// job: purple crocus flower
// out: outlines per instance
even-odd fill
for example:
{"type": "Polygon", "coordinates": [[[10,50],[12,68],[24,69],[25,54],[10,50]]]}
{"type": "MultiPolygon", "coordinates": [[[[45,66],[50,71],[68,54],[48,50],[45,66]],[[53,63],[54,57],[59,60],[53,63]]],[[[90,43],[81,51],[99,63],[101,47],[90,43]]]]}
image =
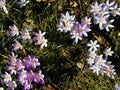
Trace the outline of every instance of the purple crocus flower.
{"type": "Polygon", "coordinates": [[[24,85],[24,89],[22,90],[29,90],[34,87],[32,86],[31,82],[25,81],[24,85]]]}
{"type": "Polygon", "coordinates": [[[28,73],[27,71],[27,75],[26,79],[31,82],[32,81],[34,80],[34,73],[31,69],[28,73]]]}
{"type": "Polygon", "coordinates": [[[27,39],[31,39],[30,33],[29,32],[27,28],[25,28],[24,31],[19,32],[22,34],[21,39],[26,40],[27,39]]]}
{"type": "Polygon", "coordinates": [[[18,36],[19,34],[19,32],[17,26],[14,24],[13,26],[9,26],[10,31],[7,33],[10,34],[12,36],[16,36],[14,35],[18,36]]]}
{"type": "Polygon", "coordinates": [[[78,27],[80,31],[79,35],[80,33],[80,36],[84,36],[83,35],[87,37],[89,35],[86,33],[91,31],[91,29],[86,26],[88,25],[83,24],[79,24],[79,27],[78,27]]]}
{"type": "Polygon", "coordinates": [[[14,44],[12,44],[13,48],[12,50],[16,50],[15,51],[19,49],[22,49],[23,48],[21,44],[16,40],[14,44]]]}
{"type": "Polygon", "coordinates": [[[27,68],[36,68],[36,66],[40,66],[40,61],[39,63],[38,59],[33,56],[28,55],[28,56],[23,59],[24,64],[26,67],[27,68]]]}
{"type": "Polygon", "coordinates": [[[39,40],[43,38],[46,32],[43,32],[42,34],[41,30],[38,30],[38,33],[34,32],[34,35],[37,36],[32,39],[34,40],[39,40]]]}
{"type": "Polygon", "coordinates": [[[21,85],[25,85],[24,84],[27,80],[26,81],[27,75],[27,71],[25,70],[20,71],[22,72],[18,72],[19,76],[18,77],[18,81],[19,81],[21,85]]]}
{"type": "Polygon", "coordinates": [[[19,72],[19,70],[23,70],[25,67],[23,64],[23,63],[19,58],[16,64],[16,68],[19,72]]]}
{"type": "Polygon", "coordinates": [[[6,86],[9,88],[6,90],[14,90],[17,86],[16,82],[14,81],[10,81],[6,83],[6,86]]]}
{"type": "Polygon", "coordinates": [[[39,70],[36,74],[35,72],[34,78],[34,82],[38,83],[41,82],[39,83],[44,84],[44,75],[43,75],[41,70],[39,70]]]}
{"type": "Polygon", "coordinates": [[[15,66],[8,66],[8,68],[7,68],[10,72],[10,74],[16,74],[17,73],[16,68],[15,66]]]}

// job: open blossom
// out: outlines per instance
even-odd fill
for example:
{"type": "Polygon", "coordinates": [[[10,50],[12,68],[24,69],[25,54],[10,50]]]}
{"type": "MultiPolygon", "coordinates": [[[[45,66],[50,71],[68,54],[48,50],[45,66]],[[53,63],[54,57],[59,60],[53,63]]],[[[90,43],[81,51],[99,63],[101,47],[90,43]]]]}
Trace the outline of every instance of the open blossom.
{"type": "Polygon", "coordinates": [[[8,70],[10,71],[10,74],[16,74],[17,73],[16,68],[15,66],[8,66],[8,70]]]}
{"type": "Polygon", "coordinates": [[[31,39],[30,33],[29,32],[27,28],[25,28],[24,31],[21,31],[22,37],[21,35],[21,39],[26,40],[27,39],[31,39]]]}
{"type": "Polygon", "coordinates": [[[91,50],[96,51],[99,46],[97,43],[97,40],[94,41],[90,40],[90,44],[89,42],[87,45],[89,48],[90,46],[89,51],[93,51],[91,50]]]}
{"type": "Polygon", "coordinates": [[[15,51],[19,49],[22,49],[23,48],[21,44],[16,40],[14,44],[12,44],[13,48],[14,51],[15,49],[15,51]]]}
{"type": "Polygon", "coordinates": [[[98,76],[100,73],[99,74],[100,68],[98,65],[94,65],[89,68],[94,71],[93,72],[94,74],[95,72],[98,76]]]}
{"type": "Polygon", "coordinates": [[[8,88],[8,90],[14,90],[17,86],[16,82],[14,81],[10,81],[6,83],[6,85],[8,88]]]}
{"type": "Polygon", "coordinates": [[[24,7],[25,5],[26,7],[26,3],[27,4],[31,1],[27,0],[21,0],[16,3],[20,5],[20,8],[24,7]]]}
{"type": "Polygon", "coordinates": [[[115,6],[108,8],[111,10],[111,14],[114,16],[119,15],[120,17],[120,8],[118,8],[118,4],[113,5],[115,6]]]}
{"type": "Polygon", "coordinates": [[[3,9],[6,14],[8,14],[8,11],[6,7],[6,3],[5,2],[7,1],[3,0],[0,0],[0,8],[4,8],[3,9]]]}
{"type": "Polygon", "coordinates": [[[115,2],[114,1],[110,3],[110,0],[106,0],[105,6],[107,9],[108,12],[108,9],[114,6],[115,4],[115,2]]]}
{"type": "Polygon", "coordinates": [[[44,36],[46,32],[43,32],[42,34],[41,30],[38,30],[38,33],[34,32],[34,36],[35,35],[37,36],[32,39],[34,40],[41,40],[44,36]]]}
{"type": "Polygon", "coordinates": [[[111,47],[109,48],[107,48],[104,53],[106,56],[113,56],[111,55],[115,52],[113,51],[111,51],[111,47]]]}
{"type": "Polygon", "coordinates": [[[8,60],[12,61],[16,61],[18,59],[16,59],[18,55],[17,54],[16,56],[14,52],[11,52],[11,55],[8,55],[8,60]]]}
{"type": "Polygon", "coordinates": [[[36,66],[40,66],[40,61],[39,63],[38,59],[33,56],[28,55],[28,56],[23,59],[23,62],[27,69],[28,68],[36,68],[36,66]]]}
{"type": "Polygon", "coordinates": [[[99,16],[101,17],[97,16],[95,17],[96,23],[97,24],[99,24],[99,29],[101,30],[105,27],[103,27],[105,23],[107,23],[106,19],[108,19],[109,15],[105,15],[107,16],[99,16]]]}
{"type": "Polygon", "coordinates": [[[90,25],[91,23],[91,18],[89,18],[86,16],[81,20],[82,24],[90,25]]]}
{"type": "Polygon", "coordinates": [[[87,61],[87,63],[91,66],[94,64],[95,60],[91,58],[88,58],[87,61]]]}
{"type": "Polygon", "coordinates": [[[109,28],[113,28],[114,27],[111,23],[115,22],[114,21],[114,19],[113,19],[109,21],[107,21],[104,25],[104,29],[105,27],[106,31],[109,31],[109,28]]]}
{"type": "Polygon", "coordinates": [[[90,5],[91,7],[90,13],[91,12],[95,14],[99,11],[99,8],[100,10],[98,3],[96,1],[94,5],[90,5]]]}
{"type": "Polygon", "coordinates": [[[26,67],[23,65],[23,63],[19,58],[16,64],[16,70],[19,70],[17,71],[22,70],[26,67]]]}
{"type": "Polygon", "coordinates": [[[19,32],[17,26],[14,24],[13,26],[9,26],[10,31],[7,33],[10,34],[12,36],[16,36],[14,35],[18,36],[19,34],[19,32]]]}
{"type": "Polygon", "coordinates": [[[44,84],[44,75],[43,75],[41,70],[38,71],[38,72],[34,74],[34,82],[38,83],[41,82],[39,83],[44,84]]]}
{"type": "Polygon", "coordinates": [[[70,21],[70,22],[74,21],[75,16],[73,15],[69,15],[69,12],[67,11],[64,16],[64,14],[61,14],[61,20],[60,21],[66,22],[70,21]]]}
{"type": "Polygon", "coordinates": [[[11,75],[6,72],[4,73],[6,74],[2,75],[3,79],[4,77],[3,82],[7,83],[7,82],[12,80],[11,75]]]}

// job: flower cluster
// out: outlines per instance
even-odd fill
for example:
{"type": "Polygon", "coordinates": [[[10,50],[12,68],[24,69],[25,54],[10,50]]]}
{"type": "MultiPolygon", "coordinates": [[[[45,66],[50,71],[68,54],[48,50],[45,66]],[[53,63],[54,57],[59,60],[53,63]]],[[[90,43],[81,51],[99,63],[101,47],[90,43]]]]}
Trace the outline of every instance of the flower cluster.
{"type": "Polygon", "coordinates": [[[15,55],[13,51],[11,55],[8,55],[8,61],[9,59],[8,65],[9,65],[7,69],[10,71],[10,74],[6,73],[6,74],[8,78],[7,79],[4,75],[4,82],[12,81],[11,80],[11,76],[9,75],[16,74],[18,75],[18,80],[21,85],[24,86],[24,90],[28,90],[33,87],[32,84],[32,82],[44,84],[44,75],[43,75],[41,70],[36,71],[38,72],[33,72],[32,68],[33,69],[34,69],[38,66],[40,66],[40,63],[38,59],[33,56],[29,55],[25,57],[21,60],[22,59],[17,59],[17,56],[19,55],[15,55]]]}
{"type": "Polygon", "coordinates": [[[80,24],[79,22],[78,22],[74,20],[75,16],[71,15],[71,17],[67,11],[65,15],[63,14],[62,13],[60,21],[57,27],[59,28],[56,30],[63,32],[68,32],[69,30],[72,39],[76,39],[74,40],[77,45],[78,41],[78,40],[82,40],[82,36],[86,36],[87,38],[88,34],[86,33],[91,31],[90,26],[91,22],[91,18],[88,18],[87,16],[82,19],[80,24]]]}
{"type": "Polygon", "coordinates": [[[90,43],[87,44],[88,47],[90,47],[88,51],[88,55],[87,62],[89,64],[90,68],[93,72],[94,73],[98,74],[97,75],[101,74],[102,75],[106,74],[107,76],[113,79],[114,79],[114,75],[116,74],[115,71],[114,67],[111,63],[110,61],[106,61],[108,60],[108,56],[113,56],[111,55],[115,52],[111,51],[111,48],[106,48],[106,50],[104,52],[105,55],[101,54],[102,55],[98,55],[96,51],[97,51],[98,47],[100,47],[97,43],[96,39],[95,41],[90,40],[90,43]]]}
{"type": "MultiPolygon", "coordinates": [[[[30,33],[28,29],[26,28],[21,31],[19,31],[16,25],[15,24],[11,26],[9,26],[10,31],[7,33],[13,37],[16,36],[20,35],[19,34],[20,32],[21,35],[19,38],[23,40],[27,40],[31,39],[30,33]]],[[[32,39],[35,41],[38,41],[34,44],[36,45],[40,45],[41,50],[43,47],[47,47],[47,39],[45,39],[44,34],[45,36],[45,32],[42,33],[39,29],[38,32],[39,33],[34,32],[32,33],[36,36],[32,39]]],[[[23,48],[21,43],[19,41],[15,40],[15,43],[12,44],[13,48],[12,50],[16,50],[15,51],[19,49],[22,49],[23,48]]]]}
{"type": "Polygon", "coordinates": [[[16,82],[12,80],[11,74],[10,74],[6,72],[4,73],[6,74],[2,75],[3,79],[3,81],[6,85],[8,88],[8,90],[14,90],[17,86],[16,82]]]}
{"type": "Polygon", "coordinates": [[[99,29],[101,30],[106,29],[106,31],[109,31],[109,28],[113,28],[114,26],[112,24],[114,21],[114,19],[109,20],[110,15],[111,16],[115,16],[114,17],[117,15],[120,15],[120,8],[118,8],[118,4],[114,2],[114,1],[110,3],[109,0],[108,0],[104,3],[105,2],[98,4],[98,2],[95,2],[94,5],[90,5],[91,7],[90,12],[92,12],[93,13],[94,23],[99,25],[99,29]]]}

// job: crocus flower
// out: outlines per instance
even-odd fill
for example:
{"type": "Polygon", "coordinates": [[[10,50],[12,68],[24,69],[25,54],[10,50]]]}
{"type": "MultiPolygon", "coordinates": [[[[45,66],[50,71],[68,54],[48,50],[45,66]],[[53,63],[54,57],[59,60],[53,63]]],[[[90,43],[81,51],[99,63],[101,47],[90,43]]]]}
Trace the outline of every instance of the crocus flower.
{"type": "Polygon", "coordinates": [[[109,28],[113,28],[114,27],[111,23],[115,22],[114,21],[114,19],[113,19],[109,21],[107,21],[104,25],[104,29],[105,27],[106,31],[109,31],[109,28]]]}
{"type": "Polygon", "coordinates": [[[6,14],[8,14],[8,9],[7,11],[5,0],[0,0],[0,8],[4,8],[3,9],[6,14]]]}
{"type": "Polygon", "coordinates": [[[101,30],[105,27],[103,27],[106,22],[107,22],[106,19],[108,19],[109,15],[105,15],[107,16],[99,16],[101,17],[97,16],[95,18],[96,21],[95,24],[99,24],[99,29],[101,30]]]}
{"type": "Polygon", "coordinates": [[[39,83],[44,84],[44,75],[43,75],[41,70],[39,70],[36,74],[35,72],[34,78],[34,82],[38,83],[41,82],[39,83]]]}
{"type": "Polygon", "coordinates": [[[10,71],[10,74],[16,74],[17,73],[16,68],[15,66],[8,66],[8,70],[10,71]]]}
{"type": "Polygon", "coordinates": [[[105,4],[106,9],[107,7],[107,12],[109,8],[114,7],[112,6],[116,3],[114,1],[110,3],[110,2],[111,1],[107,0],[105,4]]]}
{"type": "Polygon", "coordinates": [[[13,48],[14,51],[15,49],[15,51],[19,49],[22,49],[23,48],[21,44],[16,40],[14,44],[12,44],[13,48]]]}
{"type": "Polygon", "coordinates": [[[87,45],[89,48],[90,46],[89,51],[93,51],[91,50],[96,51],[98,47],[101,47],[97,44],[97,40],[94,41],[90,40],[90,44],[89,42],[87,45]]]}
{"type": "Polygon", "coordinates": [[[23,70],[25,67],[23,64],[23,63],[19,58],[16,64],[16,68],[19,72],[19,70],[23,70]]]}
{"type": "Polygon", "coordinates": [[[111,47],[109,48],[107,48],[104,53],[106,56],[113,56],[111,55],[115,52],[113,51],[111,51],[111,47]]]}
{"type": "Polygon", "coordinates": [[[116,83],[118,84],[115,84],[115,90],[120,90],[120,84],[116,83]]]}
{"type": "Polygon", "coordinates": [[[89,68],[94,71],[93,72],[94,74],[95,72],[98,76],[100,73],[99,74],[100,68],[98,65],[94,65],[89,68]]]}
{"type": "Polygon", "coordinates": [[[6,74],[2,75],[3,79],[4,77],[3,82],[7,83],[7,82],[12,80],[11,75],[6,72],[4,73],[6,74]]]}
{"type": "Polygon", "coordinates": [[[25,5],[29,3],[29,0],[21,0],[16,3],[20,5],[20,8],[25,7],[23,6],[27,6],[25,5]]]}
{"type": "Polygon", "coordinates": [[[8,88],[8,90],[14,90],[17,86],[16,82],[14,81],[10,81],[6,83],[6,85],[8,88]]]}
{"type": "Polygon", "coordinates": [[[12,61],[16,61],[18,59],[16,59],[18,55],[17,54],[16,56],[14,52],[11,52],[11,55],[8,55],[8,60],[12,61]]]}
{"type": "Polygon", "coordinates": [[[86,16],[81,20],[82,24],[90,25],[91,23],[91,18],[89,18],[86,16]]]}
{"type": "Polygon", "coordinates": [[[34,73],[31,69],[28,73],[27,71],[27,75],[26,79],[29,81],[33,81],[34,79],[34,73]]]}
{"type": "Polygon", "coordinates": [[[95,58],[97,55],[95,51],[93,50],[94,51],[90,51],[88,55],[88,57],[93,58],[91,59],[95,59],[95,58]]]}
{"type": "Polygon", "coordinates": [[[9,26],[10,32],[9,30],[9,34],[12,36],[16,36],[14,35],[18,36],[19,34],[19,32],[17,26],[14,24],[13,26],[9,26]]]}
{"type": "Polygon", "coordinates": [[[96,1],[94,5],[90,5],[91,8],[90,11],[91,12],[95,15],[99,10],[100,8],[97,2],[96,1]]]}
{"type": "Polygon", "coordinates": [[[87,63],[91,66],[94,64],[95,60],[91,58],[88,58],[87,61],[87,63]]]}
{"type": "Polygon", "coordinates": [[[27,28],[24,29],[26,30],[19,32],[22,34],[21,39],[26,40],[27,39],[31,39],[30,33],[29,32],[27,28]]]}
{"type": "Polygon", "coordinates": [[[32,84],[29,82],[27,80],[24,84],[24,90],[31,90],[29,89],[33,88],[32,84]]]}
{"type": "Polygon", "coordinates": [[[32,39],[34,40],[41,40],[44,36],[46,32],[43,32],[42,34],[41,30],[38,30],[38,33],[34,32],[34,36],[35,35],[37,36],[32,39]]]}

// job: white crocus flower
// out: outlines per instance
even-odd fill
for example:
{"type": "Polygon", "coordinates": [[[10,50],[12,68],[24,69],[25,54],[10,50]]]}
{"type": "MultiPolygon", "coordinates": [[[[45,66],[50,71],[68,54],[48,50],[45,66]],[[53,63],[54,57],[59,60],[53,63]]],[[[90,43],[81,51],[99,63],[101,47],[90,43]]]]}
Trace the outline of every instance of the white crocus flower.
{"type": "Polygon", "coordinates": [[[115,52],[113,51],[111,51],[111,47],[109,48],[107,48],[104,53],[106,56],[113,56],[111,55],[115,52]]]}
{"type": "Polygon", "coordinates": [[[90,40],[90,43],[87,44],[88,47],[90,47],[89,49],[90,53],[92,51],[96,51],[99,46],[97,43],[97,40],[94,41],[90,40]]]}
{"type": "Polygon", "coordinates": [[[3,81],[4,82],[6,83],[12,80],[11,75],[6,72],[5,73],[2,77],[4,78],[3,81]]]}
{"type": "Polygon", "coordinates": [[[18,2],[16,3],[20,5],[20,8],[25,7],[23,6],[27,6],[25,5],[29,3],[29,0],[21,0],[18,2]]]}
{"type": "Polygon", "coordinates": [[[6,14],[8,14],[8,9],[7,11],[5,0],[0,0],[0,8],[4,8],[3,9],[6,14]]]}
{"type": "Polygon", "coordinates": [[[97,65],[93,65],[93,66],[89,68],[94,71],[92,72],[97,74],[98,75],[99,75],[100,67],[97,65]]]}

